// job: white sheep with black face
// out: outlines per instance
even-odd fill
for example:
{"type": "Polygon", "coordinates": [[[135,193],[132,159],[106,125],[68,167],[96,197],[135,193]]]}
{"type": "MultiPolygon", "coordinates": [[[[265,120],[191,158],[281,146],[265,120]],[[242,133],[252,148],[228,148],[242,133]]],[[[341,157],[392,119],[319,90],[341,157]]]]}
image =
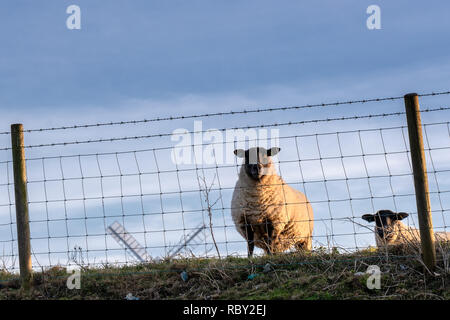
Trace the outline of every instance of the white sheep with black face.
{"type": "MultiPolygon", "coordinates": [[[[375,222],[375,235],[377,246],[380,247],[390,245],[394,245],[420,242],[420,231],[414,228],[407,226],[404,223],[400,222],[410,214],[403,212],[396,213],[390,210],[380,210],[373,214],[365,214],[361,218],[369,222],[375,222]]],[[[435,232],[435,241],[450,241],[450,232],[435,232]]]]}
{"type": "Polygon", "coordinates": [[[313,219],[313,210],[305,195],[286,184],[278,174],[272,161],[272,156],[277,155],[281,148],[272,148],[268,150],[258,147],[246,150],[240,149],[233,151],[237,157],[244,159],[233,194],[231,214],[238,232],[247,240],[249,257],[253,254],[254,246],[261,248],[268,254],[282,252],[294,246],[299,249],[311,250],[312,245],[313,219]]]}

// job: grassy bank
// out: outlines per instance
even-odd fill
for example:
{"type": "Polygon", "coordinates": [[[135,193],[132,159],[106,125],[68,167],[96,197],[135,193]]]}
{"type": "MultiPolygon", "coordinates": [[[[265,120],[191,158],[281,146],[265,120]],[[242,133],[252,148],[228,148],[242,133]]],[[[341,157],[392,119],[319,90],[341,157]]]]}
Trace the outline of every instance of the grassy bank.
{"type": "Polygon", "coordinates": [[[350,254],[316,252],[307,254],[295,253],[253,258],[199,259],[195,258],[134,266],[120,267],[106,266],[94,269],[83,269],[81,276],[81,289],[69,290],[66,285],[68,274],[64,268],[58,267],[35,273],[33,290],[29,293],[20,291],[20,283],[16,276],[4,271],[0,273],[0,299],[123,299],[129,293],[140,299],[450,299],[449,254],[438,254],[439,266],[435,272],[431,273],[426,270],[418,257],[404,252],[392,252],[388,255],[373,249],[350,254]],[[381,289],[368,289],[366,282],[370,275],[365,273],[369,265],[379,265],[381,272],[381,289]],[[183,280],[181,274],[184,270],[188,278],[183,280]]]}

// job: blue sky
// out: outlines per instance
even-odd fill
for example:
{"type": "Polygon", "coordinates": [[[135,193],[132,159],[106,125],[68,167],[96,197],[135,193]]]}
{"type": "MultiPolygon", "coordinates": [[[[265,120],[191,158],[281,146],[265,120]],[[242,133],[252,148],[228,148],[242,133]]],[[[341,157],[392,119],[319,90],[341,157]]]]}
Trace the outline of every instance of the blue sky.
{"type": "MultiPolygon", "coordinates": [[[[410,92],[446,91],[450,89],[450,25],[448,0],[427,2],[342,0],[338,1],[226,1],[222,0],[164,1],[135,0],[131,1],[69,0],[11,1],[0,2],[0,131],[7,131],[11,123],[22,122],[26,129],[77,124],[139,119],[171,115],[237,110],[247,107],[296,105],[354,99],[403,95],[410,92]],[[367,30],[366,25],[366,7],[375,3],[381,7],[381,30],[367,30]],[[66,8],[73,4],[81,6],[82,30],[66,29],[66,8]]],[[[203,128],[225,128],[230,126],[291,120],[303,120],[371,113],[404,111],[402,100],[389,103],[360,105],[269,114],[255,114],[245,117],[204,119],[203,128]]],[[[180,127],[192,130],[193,120],[177,122],[26,134],[26,144],[30,144],[168,132],[180,127]]],[[[28,158],[142,149],[170,144],[170,139],[158,141],[149,140],[26,150],[28,158]]],[[[356,122],[330,123],[281,129],[280,135],[301,134],[402,125],[405,119],[397,117],[356,122]]],[[[422,107],[449,106],[448,97],[421,98],[422,107]]],[[[449,112],[423,115],[430,122],[449,119],[449,112]]],[[[38,179],[42,166],[29,163],[29,177],[38,179]]],[[[0,148],[9,145],[8,136],[0,136],[0,148]]],[[[29,196],[43,200],[42,187],[29,196]]],[[[0,151],[0,161],[10,160],[10,154],[0,151]]],[[[327,215],[326,208],[317,208],[319,218],[327,215]]],[[[229,186],[233,186],[236,176],[227,174],[229,186]]],[[[286,159],[293,153],[288,150],[279,155],[286,159]]],[[[444,129],[442,142],[445,147],[448,139],[444,129]]],[[[42,207],[35,213],[45,217],[42,207]]],[[[191,199],[189,205],[200,205],[191,199]]],[[[293,182],[299,182],[299,177],[293,177],[293,182]]],[[[129,188],[137,186],[130,181],[129,188]]]]}
{"type": "MultiPolygon", "coordinates": [[[[23,110],[38,108],[50,113],[55,109],[115,106],[130,99],[161,99],[186,95],[237,94],[250,94],[272,87],[310,88],[315,92],[343,83],[349,88],[363,81],[369,85],[372,78],[391,77],[434,66],[448,66],[450,23],[446,16],[450,6],[446,1],[421,2],[412,4],[408,1],[285,1],[278,3],[271,1],[133,1],[128,3],[124,1],[20,1],[3,1],[0,5],[0,27],[1,49],[0,53],[1,91],[0,104],[2,109],[16,108],[23,110]],[[66,15],[65,10],[70,3],[80,5],[82,12],[82,31],[68,31],[65,25],[66,15]],[[374,2],[381,7],[382,30],[369,31],[366,27],[366,7],[374,2]]],[[[411,78],[407,83],[371,88],[370,95],[401,93],[412,90],[444,89],[447,85],[442,80],[443,75],[435,74],[436,83],[411,78]]]]}

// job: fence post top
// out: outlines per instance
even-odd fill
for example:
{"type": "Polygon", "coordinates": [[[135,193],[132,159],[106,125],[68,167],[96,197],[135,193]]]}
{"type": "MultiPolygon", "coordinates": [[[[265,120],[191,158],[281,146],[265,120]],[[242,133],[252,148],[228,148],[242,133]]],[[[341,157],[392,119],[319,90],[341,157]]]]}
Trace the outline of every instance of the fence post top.
{"type": "Polygon", "coordinates": [[[23,124],[19,123],[15,123],[17,124],[11,124],[11,128],[12,130],[16,128],[22,128],[23,126],[23,124]]]}
{"type": "Polygon", "coordinates": [[[418,96],[418,94],[416,93],[407,93],[409,94],[405,94],[404,97],[404,98],[408,98],[418,96]]]}

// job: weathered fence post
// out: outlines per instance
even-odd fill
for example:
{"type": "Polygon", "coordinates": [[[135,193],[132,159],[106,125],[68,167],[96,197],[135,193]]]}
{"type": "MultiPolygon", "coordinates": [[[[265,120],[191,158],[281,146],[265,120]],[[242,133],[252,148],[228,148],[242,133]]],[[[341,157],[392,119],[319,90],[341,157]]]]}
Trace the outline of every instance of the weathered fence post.
{"type": "Polygon", "coordinates": [[[30,239],[29,217],[27,191],[27,183],[23,131],[23,124],[13,124],[11,127],[12,153],[14,178],[15,200],[18,247],[19,255],[20,275],[23,289],[28,290],[31,288],[32,278],[31,248],[30,239]]]}
{"type": "Polygon", "coordinates": [[[421,240],[422,253],[425,264],[429,270],[433,270],[436,265],[436,256],[431,211],[429,196],[425,154],[424,150],[420,112],[418,95],[415,93],[411,93],[404,96],[409,136],[411,156],[413,170],[417,209],[421,240]]]}

